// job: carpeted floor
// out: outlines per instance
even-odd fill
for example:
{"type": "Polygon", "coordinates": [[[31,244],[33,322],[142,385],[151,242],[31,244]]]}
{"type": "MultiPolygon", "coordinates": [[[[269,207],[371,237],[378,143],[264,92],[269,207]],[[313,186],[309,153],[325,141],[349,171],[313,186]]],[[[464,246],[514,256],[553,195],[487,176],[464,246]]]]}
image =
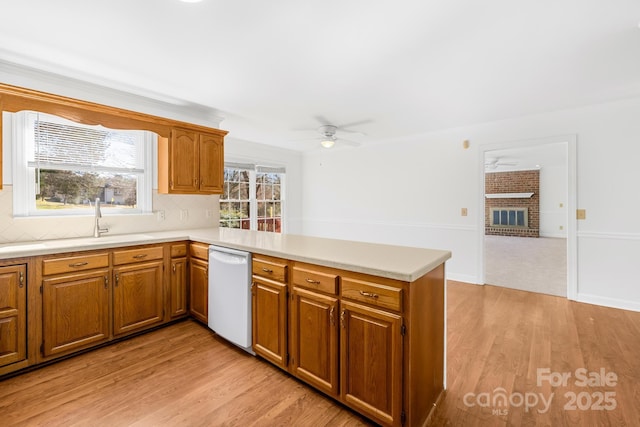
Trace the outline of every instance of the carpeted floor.
{"type": "Polygon", "coordinates": [[[485,283],[510,288],[566,297],[567,289],[566,239],[558,238],[532,238],[493,236],[485,236],[484,256],[485,260],[485,283]]]}

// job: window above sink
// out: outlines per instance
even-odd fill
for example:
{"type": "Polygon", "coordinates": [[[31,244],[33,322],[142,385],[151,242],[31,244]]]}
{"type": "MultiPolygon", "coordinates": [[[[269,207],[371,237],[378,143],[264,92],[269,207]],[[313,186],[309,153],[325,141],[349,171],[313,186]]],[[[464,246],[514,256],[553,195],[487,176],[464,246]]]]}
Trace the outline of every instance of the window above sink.
{"type": "Polygon", "coordinates": [[[14,202],[14,216],[37,216],[93,214],[95,199],[101,199],[104,214],[137,214],[151,212],[151,182],[152,178],[151,147],[156,135],[146,131],[114,130],[99,126],[92,126],[73,122],[53,115],[30,111],[23,111],[9,115],[15,140],[13,146],[14,202]]]}

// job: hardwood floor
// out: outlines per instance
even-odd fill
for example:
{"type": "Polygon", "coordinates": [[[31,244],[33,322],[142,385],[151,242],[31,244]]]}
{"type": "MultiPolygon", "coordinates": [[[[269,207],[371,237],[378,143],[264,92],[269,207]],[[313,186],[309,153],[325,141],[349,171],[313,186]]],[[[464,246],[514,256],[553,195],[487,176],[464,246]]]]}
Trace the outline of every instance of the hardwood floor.
{"type": "Polygon", "coordinates": [[[449,281],[448,285],[447,390],[433,417],[433,426],[640,426],[640,317],[640,313],[573,302],[564,298],[491,286],[479,286],[449,281]],[[606,374],[618,376],[614,384],[610,378],[608,385],[583,384],[581,372],[575,371],[583,368],[588,372],[600,372],[603,368],[606,374]],[[556,379],[556,375],[571,374],[564,383],[553,387],[548,378],[556,379]],[[501,394],[512,400],[505,405],[493,398],[501,394]],[[522,403],[521,397],[530,401],[529,410],[522,403]],[[538,373],[538,369],[548,369],[548,375],[538,373]],[[546,411],[542,399],[551,402],[546,411]]]}
{"type": "Polygon", "coordinates": [[[268,363],[251,356],[223,341],[203,326],[193,321],[186,321],[138,337],[80,355],[28,373],[0,381],[0,423],[3,427],[16,426],[192,426],[249,426],[296,425],[369,426],[368,421],[310,388],[268,363]]]}
{"type": "MultiPolygon", "coordinates": [[[[640,313],[612,309],[567,301],[562,298],[490,286],[480,286],[448,282],[448,353],[447,357],[448,387],[432,418],[433,426],[640,426],[640,313]],[[575,370],[580,369],[617,375],[616,384],[580,386],[575,370]],[[546,379],[538,386],[538,369],[546,369],[552,374],[571,373],[566,385],[552,386],[546,379]],[[576,393],[575,410],[564,409],[571,401],[566,393],[576,393]],[[531,402],[528,410],[521,403],[519,396],[531,402]],[[554,393],[547,411],[541,399],[547,401],[554,393]],[[493,398],[501,395],[507,398],[506,404],[493,398]]],[[[262,360],[252,357],[228,344],[194,321],[186,321],[135,338],[77,356],[28,373],[0,381],[0,422],[1,426],[248,426],[369,426],[368,421],[262,360]]]]}

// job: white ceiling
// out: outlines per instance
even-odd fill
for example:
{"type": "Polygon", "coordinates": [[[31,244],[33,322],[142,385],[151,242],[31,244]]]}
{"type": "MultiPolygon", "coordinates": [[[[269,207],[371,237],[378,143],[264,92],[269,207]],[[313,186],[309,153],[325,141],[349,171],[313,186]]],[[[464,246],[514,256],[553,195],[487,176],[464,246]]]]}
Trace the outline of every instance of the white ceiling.
{"type": "Polygon", "coordinates": [[[231,137],[296,149],[316,148],[315,141],[305,142],[324,119],[338,126],[357,122],[350,129],[366,135],[348,134],[363,144],[426,133],[435,130],[632,97],[640,96],[640,0],[443,0],[387,1],[363,0],[207,0],[193,5],[174,0],[19,0],[0,0],[0,60],[56,73],[173,102],[202,105],[225,116],[221,127],[230,131],[231,137]]]}

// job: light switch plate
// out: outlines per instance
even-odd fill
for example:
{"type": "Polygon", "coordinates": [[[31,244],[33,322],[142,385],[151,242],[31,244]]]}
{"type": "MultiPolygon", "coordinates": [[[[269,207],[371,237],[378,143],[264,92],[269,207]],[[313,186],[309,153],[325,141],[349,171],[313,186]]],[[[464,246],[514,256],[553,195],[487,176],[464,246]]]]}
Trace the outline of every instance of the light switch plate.
{"type": "Polygon", "coordinates": [[[461,208],[461,216],[466,216],[468,215],[468,211],[467,208],[461,208]]]}
{"type": "Polygon", "coordinates": [[[577,209],[576,214],[576,219],[579,220],[585,220],[586,218],[586,210],[584,209],[577,209]]]}

